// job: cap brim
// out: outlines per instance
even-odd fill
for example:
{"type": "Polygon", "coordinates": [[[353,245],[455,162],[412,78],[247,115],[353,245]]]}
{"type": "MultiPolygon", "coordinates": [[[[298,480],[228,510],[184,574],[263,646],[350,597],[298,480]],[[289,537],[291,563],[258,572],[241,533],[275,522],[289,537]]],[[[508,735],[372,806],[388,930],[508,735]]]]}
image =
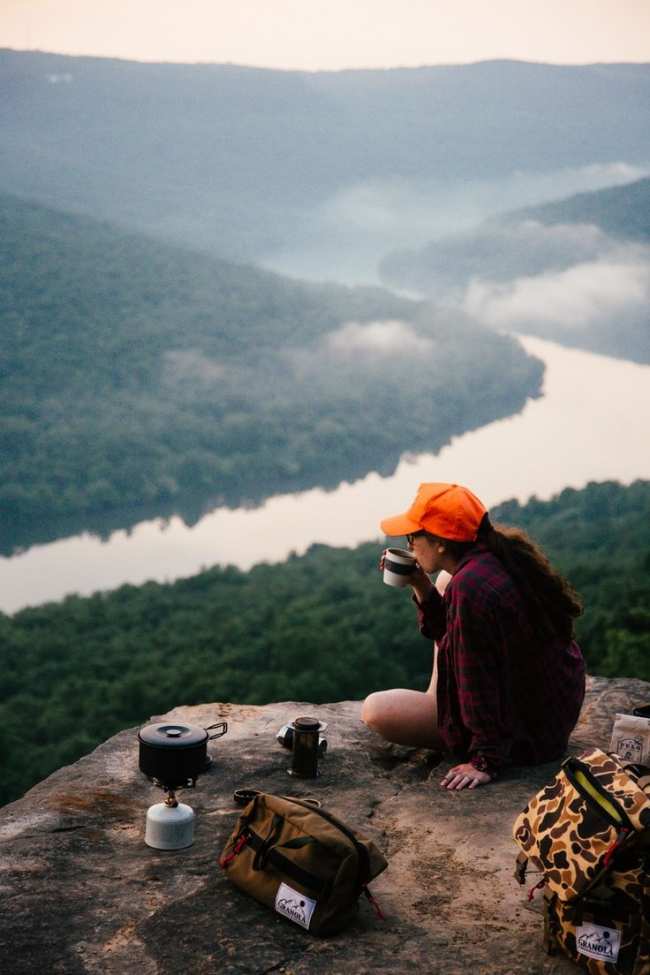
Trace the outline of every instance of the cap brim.
{"type": "Polygon", "coordinates": [[[402,514],[385,519],[380,522],[380,527],[386,536],[401,536],[421,530],[421,526],[406,515],[402,514]]]}

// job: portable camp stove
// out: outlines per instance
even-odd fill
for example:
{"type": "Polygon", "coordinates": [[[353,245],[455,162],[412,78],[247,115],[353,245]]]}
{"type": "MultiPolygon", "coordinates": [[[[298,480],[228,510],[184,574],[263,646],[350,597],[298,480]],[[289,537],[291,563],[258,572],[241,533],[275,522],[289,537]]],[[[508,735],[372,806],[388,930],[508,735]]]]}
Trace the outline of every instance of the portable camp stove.
{"type": "Polygon", "coordinates": [[[176,793],[180,788],[195,788],[197,777],[210,767],[211,759],[207,752],[207,742],[222,736],[227,730],[227,722],[223,721],[206,729],[177,722],[165,722],[148,725],[138,732],[139,750],[139,767],[149,780],[165,792],[165,801],[151,805],[146,814],[145,843],[152,848],[160,850],[180,850],[192,845],[195,815],[193,809],[187,804],[178,801],[176,793]]]}
{"type": "MultiPolygon", "coordinates": [[[[179,850],[192,846],[193,838],[195,814],[191,806],[177,800],[175,789],[154,780],[155,784],[161,787],[166,793],[164,801],[150,806],[146,813],[145,843],[152,848],[162,850],[179,850]]],[[[188,780],[187,786],[194,786],[196,780],[188,780]]]]}

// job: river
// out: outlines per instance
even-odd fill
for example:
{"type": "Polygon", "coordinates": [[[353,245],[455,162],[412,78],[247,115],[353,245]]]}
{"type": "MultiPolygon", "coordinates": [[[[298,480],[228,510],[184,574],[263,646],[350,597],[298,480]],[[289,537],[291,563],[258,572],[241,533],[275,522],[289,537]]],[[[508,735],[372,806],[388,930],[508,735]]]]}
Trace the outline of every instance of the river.
{"type": "Polygon", "coordinates": [[[379,536],[378,519],[404,509],[421,481],[454,481],[469,485],[488,506],[513,497],[523,502],[533,494],[544,500],[567,486],[579,488],[592,480],[617,480],[623,483],[650,478],[650,454],[647,431],[650,424],[650,367],[564,347],[532,337],[521,337],[526,350],[542,359],[546,366],[543,396],[526,404],[522,412],[453,439],[438,455],[405,456],[390,478],[371,473],[354,483],[342,483],[334,492],[317,489],[272,498],[258,508],[218,508],[189,528],[178,516],[142,522],[129,531],[116,531],[105,541],[86,533],[35,547],[9,558],[0,558],[0,609],[8,613],[73,593],[85,594],[149,580],[167,581],[191,575],[210,565],[231,563],[245,570],[260,561],[281,562],[291,551],[302,553],[314,542],[347,547],[379,536]]]}

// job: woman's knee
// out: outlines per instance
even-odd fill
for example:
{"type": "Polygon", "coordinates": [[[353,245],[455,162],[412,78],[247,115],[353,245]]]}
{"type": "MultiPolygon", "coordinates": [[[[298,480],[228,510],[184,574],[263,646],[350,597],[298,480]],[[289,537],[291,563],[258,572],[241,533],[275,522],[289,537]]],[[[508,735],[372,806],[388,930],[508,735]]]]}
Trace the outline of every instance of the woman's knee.
{"type": "Polygon", "coordinates": [[[382,723],[382,718],[385,713],[385,704],[386,692],[379,691],[371,693],[364,701],[362,705],[361,718],[366,725],[375,730],[379,730],[382,723]]]}
{"type": "Polygon", "coordinates": [[[438,742],[435,702],[432,694],[404,689],[393,689],[371,693],[362,704],[361,719],[370,728],[386,740],[399,744],[421,747],[430,747],[438,742]]]}

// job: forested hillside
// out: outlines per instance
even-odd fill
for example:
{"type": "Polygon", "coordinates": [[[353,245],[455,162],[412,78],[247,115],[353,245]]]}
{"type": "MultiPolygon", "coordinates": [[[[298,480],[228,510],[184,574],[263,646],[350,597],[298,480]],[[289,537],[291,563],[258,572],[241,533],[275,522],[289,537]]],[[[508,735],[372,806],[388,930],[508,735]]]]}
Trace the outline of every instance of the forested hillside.
{"type": "Polygon", "coordinates": [[[8,197],[0,198],[0,329],[3,381],[0,391],[0,450],[3,460],[0,506],[5,530],[18,545],[21,523],[29,532],[33,518],[104,511],[130,504],[166,504],[187,494],[233,504],[315,484],[330,486],[377,469],[391,471],[404,450],[437,450],[453,435],[519,410],[528,396],[538,395],[543,367],[510,338],[486,333],[458,315],[450,316],[380,290],[300,283],[122,232],[109,225],[58,213],[8,197]]]}
{"type": "Polygon", "coordinates": [[[571,223],[596,225],[606,232],[626,239],[650,242],[650,179],[643,179],[621,186],[577,194],[568,198],[516,211],[505,218],[514,222],[523,219],[537,220],[546,224],[571,223]]]}
{"type": "MultiPolygon", "coordinates": [[[[424,687],[430,675],[431,647],[415,630],[413,606],[406,593],[383,586],[377,568],[380,540],[350,550],[313,546],[304,557],[293,557],[281,565],[260,565],[248,572],[218,567],[171,585],[124,586],[109,594],[67,600],[0,618],[0,755],[3,767],[0,801],[8,801],[59,766],[71,762],[121,728],[140,723],[177,705],[214,701],[261,703],[288,699],[318,702],[364,697],[370,691],[391,686],[424,687]]],[[[577,631],[592,673],[650,679],[650,482],[638,482],[626,488],[612,482],[590,485],[582,491],[567,489],[551,501],[509,502],[492,511],[493,519],[523,526],[537,539],[583,597],[585,610],[577,631]]]]}

